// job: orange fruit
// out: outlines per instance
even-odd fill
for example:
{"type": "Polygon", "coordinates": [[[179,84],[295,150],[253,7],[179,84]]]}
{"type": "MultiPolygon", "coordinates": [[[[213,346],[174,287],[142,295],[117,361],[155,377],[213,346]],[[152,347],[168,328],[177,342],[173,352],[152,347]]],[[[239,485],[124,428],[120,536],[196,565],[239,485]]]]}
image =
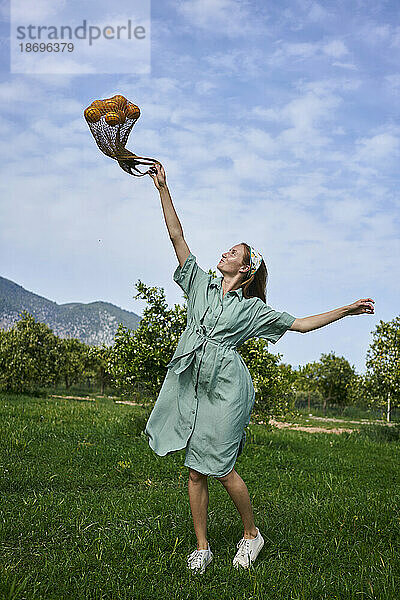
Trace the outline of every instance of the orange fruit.
{"type": "Polygon", "coordinates": [[[90,108],[95,108],[99,110],[103,116],[108,110],[106,103],[104,100],[95,100],[90,106],[90,108]]]}
{"type": "Polygon", "coordinates": [[[114,112],[120,109],[118,103],[110,99],[106,99],[104,103],[106,108],[107,108],[107,112],[113,111],[114,112]]]}
{"type": "Polygon", "coordinates": [[[111,100],[117,103],[119,109],[124,109],[127,103],[127,99],[124,96],[120,95],[116,95],[112,97],[111,100]]]}
{"type": "Polygon", "coordinates": [[[91,123],[97,122],[101,117],[101,111],[96,107],[90,106],[84,111],[84,115],[86,120],[91,123]]]}
{"type": "Polygon", "coordinates": [[[113,111],[109,111],[111,112],[107,112],[105,116],[105,120],[109,125],[114,126],[120,123],[120,116],[117,112],[113,111]]]}
{"type": "Polygon", "coordinates": [[[104,106],[104,100],[94,100],[91,104],[90,106],[96,108],[102,109],[104,106]]]}
{"type": "Polygon", "coordinates": [[[125,114],[127,118],[135,119],[139,118],[140,114],[140,110],[139,107],[132,103],[128,103],[126,107],[125,108],[125,114]]]}

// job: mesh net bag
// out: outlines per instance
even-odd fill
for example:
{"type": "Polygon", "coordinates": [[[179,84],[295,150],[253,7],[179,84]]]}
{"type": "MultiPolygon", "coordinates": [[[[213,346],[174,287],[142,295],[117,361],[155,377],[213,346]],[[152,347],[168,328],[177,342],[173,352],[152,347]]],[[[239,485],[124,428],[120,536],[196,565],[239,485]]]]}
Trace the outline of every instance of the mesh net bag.
{"type": "Polygon", "coordinates": [[[122,169],[131,175],[139,177],[148,174],[150,170],[158,161],[154,159],[138,156],[125,148],[130,133],[140,114],[140,108],[121,95],[116,95],[111,98],[102,100],[95,100],[84,112],[84,116],[92,134],[98,146],[103,153],[116,160],[122,169]]]}

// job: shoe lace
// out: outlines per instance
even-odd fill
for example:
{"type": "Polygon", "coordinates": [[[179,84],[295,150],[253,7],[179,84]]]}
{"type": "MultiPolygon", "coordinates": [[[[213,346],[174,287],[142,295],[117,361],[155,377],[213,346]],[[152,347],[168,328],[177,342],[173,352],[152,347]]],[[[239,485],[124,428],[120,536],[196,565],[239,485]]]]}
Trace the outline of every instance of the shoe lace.
{"type": "Polygon", "coordinates": [[[238,553],[239,554],[244,557],[249,556],[250,552],[250,542],[251,540],[243,538],[237,543],[238,553]]]}
{"type": "Polygon", "coordinates": [[[190,554],[188,558],[188,562],[191,564],[192,568],[199,568],[201,567],[202,559],[204,555],[205,551],[203,550],[195,550],[190,554]]]}

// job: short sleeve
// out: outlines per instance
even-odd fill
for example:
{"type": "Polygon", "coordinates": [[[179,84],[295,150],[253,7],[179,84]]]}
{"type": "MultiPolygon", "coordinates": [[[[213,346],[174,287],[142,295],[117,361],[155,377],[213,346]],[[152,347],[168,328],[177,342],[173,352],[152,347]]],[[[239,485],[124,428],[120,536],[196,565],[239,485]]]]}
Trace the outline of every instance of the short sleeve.
{"type": "Polygon", "coordinates": [[[263,338],[275,344],[291,326],[295,320],[297,318],[285,311],[280,312],[275,310],[263,302],[255,319],[255,327],[252,333],[252,337],[258,337],[263,338]]]}
{"type": "Polygon", "coordinates": [[[209,276],[198,266],[195,256],[190,252],[183,266],[178,265],[173,275],[173,279],[182,289],[188,296],[193,292],[196,292],[201,285],[209,280],[209,276]]]}

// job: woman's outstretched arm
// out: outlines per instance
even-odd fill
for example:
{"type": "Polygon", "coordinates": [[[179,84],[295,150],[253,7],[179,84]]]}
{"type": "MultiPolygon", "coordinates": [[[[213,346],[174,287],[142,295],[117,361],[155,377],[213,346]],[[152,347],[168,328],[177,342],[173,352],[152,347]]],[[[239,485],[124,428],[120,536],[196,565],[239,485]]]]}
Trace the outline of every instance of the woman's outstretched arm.
{"type": "Polygon", "coordinates": [[[370,298],[365,299],[361,299],[349,305],[338,308],[318,315],[314,315],[302,318],[296,318],[289,330],[298,331],[304,333],[317,329],[342,318],[351,315],[357,315],[366,313],[370,314],[374,314],[374,308],[373,304],[375,301],[370,298]]]}
{"type": "Polygon", "coordinates": [[[164,217],[169,235],[175,250],[180,266],[182,267],[190,253],[190,250],[184,238],[181,224],[174,208],[166,181],[166,177],[164,169],[161,164],[156,164],[152,169],[151,176],[160,195],[164,217]]]}

